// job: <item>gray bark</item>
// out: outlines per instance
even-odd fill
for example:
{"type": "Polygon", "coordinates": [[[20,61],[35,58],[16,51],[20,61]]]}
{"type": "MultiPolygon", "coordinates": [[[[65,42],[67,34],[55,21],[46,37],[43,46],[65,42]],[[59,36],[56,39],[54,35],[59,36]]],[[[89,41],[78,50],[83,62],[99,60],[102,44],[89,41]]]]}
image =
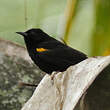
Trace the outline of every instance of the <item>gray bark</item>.
{"type": "Polygon", "coordinates": [[[25,48],[18,45],[12,43],[8,41],[5,41],[0,39],[0,110],[20,110],[20,109],[23,105],[31,96],[35,88],[29,87],[19,87],[18,84],[20,82],[30,83],[34,84],[38,84],[41,79],[42,79],[43,75],[41,71],[34,65],[29,57],[25,48]]]}

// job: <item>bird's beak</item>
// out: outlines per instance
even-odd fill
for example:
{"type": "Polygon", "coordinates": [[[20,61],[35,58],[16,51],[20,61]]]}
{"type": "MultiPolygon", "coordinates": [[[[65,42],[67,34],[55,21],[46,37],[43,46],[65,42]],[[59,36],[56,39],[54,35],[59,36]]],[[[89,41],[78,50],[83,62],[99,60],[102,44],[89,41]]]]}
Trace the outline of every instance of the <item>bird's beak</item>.
{"type": "Polygon", "coordinates": [[[25,37],[26,35],[27,37],[27,33],[25,32],[16,32],[16,33],[21,35],[25,37]]]}

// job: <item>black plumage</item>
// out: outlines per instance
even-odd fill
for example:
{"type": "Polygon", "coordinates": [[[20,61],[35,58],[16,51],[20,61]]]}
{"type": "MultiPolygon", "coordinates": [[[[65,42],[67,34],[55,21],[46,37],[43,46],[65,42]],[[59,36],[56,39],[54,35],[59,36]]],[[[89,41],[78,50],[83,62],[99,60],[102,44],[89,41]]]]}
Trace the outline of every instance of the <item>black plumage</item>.
{"type": "Polygon", "coordinates": [[[23,36],[24,36],[24,40],[26,44],[26,45],[29,55],[34,62],[40,69],[49,74],[50,74],[54,71],[57,71],[62,72],[66,70],[69,66],[74,65],[86,59],[88,57],[85,54],[74,49],[51,37],[40,29],[31,29],[25,32],[16,32],[19,34],[23,36]]]}

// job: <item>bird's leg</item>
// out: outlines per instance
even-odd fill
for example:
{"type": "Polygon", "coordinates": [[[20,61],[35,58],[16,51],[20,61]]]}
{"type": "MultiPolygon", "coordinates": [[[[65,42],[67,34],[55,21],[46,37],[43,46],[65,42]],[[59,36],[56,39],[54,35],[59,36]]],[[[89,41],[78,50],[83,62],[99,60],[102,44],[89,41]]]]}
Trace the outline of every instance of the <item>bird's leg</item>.
{"type": "Polygon", "coordinates": [[[53,80],[55,75],[59,72],[55,71],[53,72],[52,72],[51,76],[51,80],[53,80]]]}

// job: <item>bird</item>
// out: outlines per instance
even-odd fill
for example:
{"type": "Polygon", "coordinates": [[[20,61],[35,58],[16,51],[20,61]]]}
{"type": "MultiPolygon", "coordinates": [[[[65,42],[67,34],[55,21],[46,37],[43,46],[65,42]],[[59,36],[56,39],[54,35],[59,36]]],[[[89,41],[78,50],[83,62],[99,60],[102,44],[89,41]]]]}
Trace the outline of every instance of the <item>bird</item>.
{"type": "Polygon", "coordinates": [[[64,43],[63,43],[58,40],[57,40],[49,35],[41,29],[39,28],[32,28],[24,32],[15,32],[20,35],[23,36],[26,46],[27,50],[29,54],[29,55],[33,61],[41,70],[50,75],[55,71],[58,72],[64,72],[68,67],[76,64],[88,58],[87,55],[69,46],[64,43]]]}

